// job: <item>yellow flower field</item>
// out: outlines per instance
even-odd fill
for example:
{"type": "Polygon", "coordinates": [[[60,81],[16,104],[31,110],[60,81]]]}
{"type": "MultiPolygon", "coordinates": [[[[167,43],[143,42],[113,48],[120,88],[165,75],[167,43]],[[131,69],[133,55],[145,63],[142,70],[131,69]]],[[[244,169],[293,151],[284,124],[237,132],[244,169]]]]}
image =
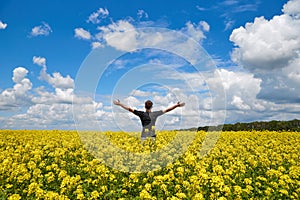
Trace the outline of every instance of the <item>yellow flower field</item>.
{"type": "Polygon", "coordinates": [[[300,199],[300,132],[245,132],[222,132],[212,150],[201,148],[207,133],[203,132],[194,133],[190,132],[162,131],[158,132],[156,143],[149,139],[141,143],[139,137],[139,133],[106,132],[102,134],[95,132],[82,132],[78,135],[77,131],[36,131],[32,130],[22,131],[0,130],[0,199],[175,199],[300,199]],[[116,148],[111,149],[102,139],[104,135],[116,148]],[[190,144],[186,141],[187,137],[193,139],[190,144]],[[170,148],[166,148],[171,141],[174,141],[170,148]],[[160,162],[166,166],[161,167],[160,162]],[[185,150],[183,155],[179,153],[185,150]],[[155,155],[159,151],[163,153],[155,155]]]}

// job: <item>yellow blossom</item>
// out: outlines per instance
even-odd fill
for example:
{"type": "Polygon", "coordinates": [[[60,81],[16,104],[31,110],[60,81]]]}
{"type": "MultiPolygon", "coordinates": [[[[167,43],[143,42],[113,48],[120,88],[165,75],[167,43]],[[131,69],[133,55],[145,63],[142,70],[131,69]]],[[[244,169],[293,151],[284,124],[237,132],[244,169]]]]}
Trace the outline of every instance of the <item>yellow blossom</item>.
{"type": "Polygon", "coordinates": [[[151,184],[147,183],[145,185],[145,190],[149,192],[151,191],[151,184]]]}
{"type": "Polygon", "coordinates": [[[234,193],[238,195],[240,195],[242,192],[242,188],[239,186],[235,186],[233,187],[234,189],[234,193]]]}
{"type": "Polygon", "coordinates": [[[20,200],[21,198],[22,197],[18,194],[14,194],[10,196],[9,195],[8,200],[20,200]]]}
{"type": "Polygon", "coordinates": [[[295,132],[254,131],[222,132],[211,150],[202,149],[204,140],[214,136],[215,132],[209,133],[201,131],[195,133],[194,141],[188,144],[184,143],[191,133],[184,131],[158,131],[155,143],[149,140],[141,144],[139,138],[141,133],[107,132],[100,133],[93,131],[82,132],[72,131],[0,130],[0,196],[9,199],[59,199],[63,200],[74,199],[168,199],[203,199],[207,198],[218,199],[255,199],[259,196],[269,199],[299,199],[300,189],[300,181],[298,180],[300,172],[300,134],[295,132]],[[123,150],[126,154],[107,147],[99,135],[105,136],[111,143],[123,150]],[[186,152],[179,152],[180,147],[187,145],[186,152]],[[172,140],[175,147],[168,149],[168,145],[172,140]],[[142,155],[140,160],[135,159],[137,155],[142,155]],[[173,140],[176,136],[179,139],[177,143],[173,140]],[[149,156],[155,156],[149,160],[145,159],[149,156]],[[161,151],[161,156],[155,155],[161,151]],[[142,169],[147,169],[143,174],[142,169]]]}
{"type": "Polygon", "coordinates": [[[152,198],[150,194],[145,190],[142,190],[140,193],[140,198],[143,199],[151,199],[152,198]]]}

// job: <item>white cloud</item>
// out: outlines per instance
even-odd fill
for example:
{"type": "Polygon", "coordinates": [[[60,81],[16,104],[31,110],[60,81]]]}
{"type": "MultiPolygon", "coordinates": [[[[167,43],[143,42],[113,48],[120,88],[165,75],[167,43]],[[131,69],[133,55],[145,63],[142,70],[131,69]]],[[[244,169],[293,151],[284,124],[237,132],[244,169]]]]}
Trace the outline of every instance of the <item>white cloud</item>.
{"type": "Polygon", "coordinates": [[[17,67],[19,68],[15,68],[13,71],[13,75],[12,80],[16,83],[21,83],[23,79],[24,79],[28,72],[28,70],[22,67],[17,67]]]}
{"type": "Polygon", "coordinates": [[[299,101],[300,99],[299,93],[300,93],[299,81],[300,35],[300,20],[299,16],[300,12],[299,6],[300,0],[291,0],[285,4],[282,10],[283,14],[276,16],[269,20],[267,20],[263,17],[255,18],[254,22],[246,23],[245,27],[241,27],[233,31],[230,37],[230,39],[236,46],[232,53],[232,60],[249,70],[262,80],[261,86],[261,90],[257,97],[275,102],[290,102],[299,101]]]}
{"type": "Polygon", "coordinates": [[[207,22],[203,21],[201,21],[200,20],[199,25],[201,25],[204,31],[209,31],[210,30],[210,26],[207,22]]]}
{"type": "Polygon", "coordinates": [[[12,88],[8,88],[1,92],[0,95],[0,110],[12,110],[21,109],[21,106],[25,106],[30,104],[31,103],[30,98],[30,96],[28,92],[32,89],[32,85],[31,81],[27,78],[26,77],[28,73],[28,70],[23,67],[18,67],[13,70],[13,75],[12,79],[15,83],[16,84],[12,88]]]}
{"type": "Polygon", "coordinates": [[[153,95],[152,94],[152,92],[148,92],[140,90],[134,90],[129,94],[131,95],[141,97],[145,97],[153,95]]]}
{"type": "Polygon", "coordinates": [[[35,56],[33,58],[33,63],[43,67],[44,66],[46,66],[46,59],[44,57],[40,57],[39,55],[39,57],[35,56]]]}
{"type": "Polygon", "coordinates": [[[148,13],[147,13],[143,10],[138,10],[137,15],[138,19],[142,19],[143,18],[148,19],[149,18],[148,13]]]}
{"type": "Polygon", "coordinates": [[[54,91],[42,86],[32,89],[33,83],[26,77],[29,72],[25,67],[18,67],[13,70],[12,79],[15,83],[12,88],[4,89],[0,94],[0,111],[5,112],[10,111],[10,114],[5,118],[1,118],[0,124],[2,128],[35,129],[73,129],[77,128],[82,129],[96,129],[104,116],[106,120],[103,126],[113,127],[113,122],[111,113],[104,110],[103,102],[95,102],[92,98],[79,96],[74,93],[73,85],[74,83],[73,79],[68,75],[65,77],[58,72],[49,75],[46,71],[46,59],[43,57],[33,56],[33,63],[42,66],[40,77],[53,87],[54,91]],[[76,117],[81,119],[75,128],[73,112],[76,113],[76,117]]]}
{"type": "Polygon", "coordinates": [[[33,28],[32,29],[30,35],[34,37],[37,36],[48,36],[52,31],[51,27],[49,26],[50,25],[44,22],[42,22],[42,24],[38,26],[36,26],[33,28]]]}
{"type": "Polygon", "coordinates": [[[300,1],[298,0],[291,0],[287,2],[283,7],[282,11],[287,14],[299,19],[300,15],[300,1]]]}
{"type": "Polygon", "coordinates": [[[34,56],[33,59],[33,63],[38,65],[41,66],[42,66],[42,68],[40,72],[40,78],[48,83],[55,88],[66,89],[73,88],[74,86],[74,80],[68,75],[65,77],[62,76],[59,72],[55,72],[51,75],[47,73],[46,60],[44,57],[40,57],[34,56]]]}
{"type": "Polygon", "coordinates": [[[176,31],[172,31],[167,29],[159,28],[136,28],[132,22],[132,20],[120,20],[105,26],[98,27],[99,33],[95,35],[95,39],[104,45],[107,45],[113,47],[118,50],[123,51],[132,51],[138,48],[152,48],[150,47],[158,48],[164,50],[173,49],[176,54],[185,58],[189,60],[193,64],[202,59],[195,52],[202,51],[199,48],[199,43],[205,38],[204,31],[209,30],[209,25],[205,22],[202,21],[197,24],[192,24],[191,22],[187,22],[185,27],[180,30],[176,31]]]}
{"type": "Polygon", "coordinates": [[[59,88],[64,89],[73,88],[74,86],[74,80],[68,75],[65,77],[62,76],[59,72],[55,72],[51,75],[50,75],[46,72],[46,68],[43,68],[41,71],[40,75],[41,79],[47,82],[55,88],[59,88]]]}
{"type": "Polygon", "coordinates": [[[29,107],[25,113],[21,114],[17,114],[8,119],[6,123],[5,128],[13,128],[17,127],[20,129],[57,129],[58,127],[61,129],[75,129],[74,122],[72,116],[72,105],[68,104],[36,104],[29,107]]]}
{"type": "Polygon", "coordinates": [[[291,12],[295,15],[296,11],[300,15],[300,9],[298,8],[293,9],[296,4],[299,4],[300,0],[293,0],[284,5],[283,14],[278,16],[274,16],[271,20],[267,20],[263,17],[255,18],[254,22],[248,23],[244,26],[234,30],[229,38],[237,47],[234,51],[232,56],[234,61],[241,63],[246,68],[255,70],[258,69],[262,70],[266,69],[283,68],[292,60],[299,57],[300,41],[300,19],[296,19],[290,16],[291,12]]]}
{"type": "MultiPolygon", "coordinates": [[[[300,105],[290,104],[275,104],[262,100],[256,99],[256,95],[260,92],[260,86],[261,80],[246,72],[236,72],[223,69],[219,69],[210,77],[206,77],[205,81],[209,83],[213,96],[202,94],[187,93],[184,83],[181,88],[168,85],[168,88],[163,91],[154,89],[152,91],[140,89],[131,91],[130,96],[119,100],[132,107],[140,110],[144,110],[144,101],[152,97],[154,104],[153,110],[157,110],[164,109],[173,105],[179,101],[186,102],[186,107],[176,109],[160,117],[157,122],[157,129],[175,129],[195,127],[210,124],[212,115],[216,118],[214,124],[223,123],[224,111],[210,107],[213,100],[215,104],[223,100],[218,99],[218,95],[220,87],[219,82],[220,76],[222,79],[227,98],[227,115],[226,117],[228,121],[245,121],[261,119],[280,119],[280,113],[285,112],[287,117],[294,117],[300,105]]],[[[16,108],[25,108],[24,103],[27,107],[24,113],[18,113],[1,121],[3,128],[15,128],[74,129],[88,129],[99,130],[97,129],[110,130],[140,131],[141,126],[139,118],[127,111],[116,106],[110,107],[111,102],[105,101],[96,101],[91,98],[77,96],[72,88],[55,87],[53,92],[41,87],[34,89],[34,93],[30,94],[32,84],[26,77],[28,70],[22,67],[14,69],[12,80],[16,83],[13,88],[4,90],[0,95],[0,110],[13,110],[16,108]],[[75,127],[74,118],[77,122],[75,127]]],[[[193,73],[185,76],[194,77],[193,73]]],[[[106,98],[110,101],[112,98],[106,98]]]]}
{"type": "Polygon", "coordinates": [[[8,25],[0,20],[0,29],[6,29],[7,26],[8,25]]]}
{"type": "Polygon", "coordinates": [[[300,20],[294,20],[289,16],[284,14],[280,16],[276,16],[269,21],[262,17],[258,18],[257,17],[253,23],[247,23],[245,27],[241,27],[233,31],[229,39],[233,41],[238,48],[235,48],[231,58],[235,61],[242,64],[246,68],[253,70],[266,70],[285,67],[289,61],[299,56],[297,51],[300,47],[300,29],[296,28],[300,26],[300,20]]]}
{"type": "Polygon", "coordinates": [[[101,48],[99,47],[104,47],[104,45],[99,42],[92,42],[91,47],[92,45],[92,49],[101,48]]]}
{"type": "Polygon", "coordinates": [[[297,58],[291,61],[288,66],[283,69],[283,74],[285,74],[287,76],[288,80],[294,81],[293,82],[293,84],[299,85],[300,83],[300,57],[298,58],[297,58]]]}
{"type": "Polygon", "coordinates": [[[91,39],[91,35],[90,32],[89,32],[82,28],[77,28],[73,31],[75,31],[75,37],[79,38],[80,39],[89,40],[91,39]]]}
{"type": "Polygon", "coordinates": [[[101,40],[103,39],[106,41],[107,45],[111,46],[119,50],[124,51],[129,51],[135,48],[137,44],[137,38],[136,38],[138,33],[133,25],[127,21],[123,20],[119,20],[118,22],[110,24],[107,26],[102,26],[97,28],[101,31],[101,32],[97,34],[97,38],[101,40]]]}
{"type": "Polygon", "coordinates": [[[73,79],[69,76],[63,77],[57,72],[50,75],[46,73],[46,59],[42,57],[37,57],[35,56],[33,60],[34,63],[42,66],[41,75],[45,80],[49,84],[54,88],[54,91],[49,90],[42,86],[32,89],[32,82],[27,78],[28,70],[23,67],[14,68],[12,79],[16,84],[11,88],[7,88],[0,93],[0,111],[12,111],[11,116],[1,120],[0,124],[2,128],[37,129],[73,129],[77,128],[84,129],[94,129],[99,125],[99,121],[104,115],[107,120],[107,116],[111,115],[105,111],[101,102],[95,102],[92,98],[79,96],[74,94],[73,83],[73,79]],[[75,127],[73,115],[73,111],[78,114],[76,116],[82,119],[76,127],[75,127]]]}
{"type": "MultiPolygon", "coordinates": [[[[297,111],[299,114],[299,106],[297,102],[290,101],[283,103],[276,103],[271,99],[274,98],[282,93],[287,94],[284,91],[276,92],[268,86],[264,85],[262,78],[259,78],[248,72],[232,71],[224,69],[219,69],[216,71],[219,75],[215,75],[206,80],[209,84],[211,92],[216,94],[212,95],[215,106],[224,101],[217,95],[222,91],[218,91],[223,88],[219,86],[218,80],[221,76],[226,96],[226,121],[232,123],[239,121],[239,122],[263,120],[280,120],[297,118],[297,111]],[[266,91],[269,91],[267,95],[271,98],[263,98],[265,99],[256,98],[260,95],[265,94],[266,91]]],[[[208,98],[204,100],[204,105],[208,105],[205,109],[211,109],[209,105],[211,100],[208,98]]],[[[215,113],[219,113],[219,109],[215,108],[215,113]]],[[[300,93],[295,92],[295,96],[300,93]]]]}
{"type": "Polygon", "coordinates": [[[204,31],[209,31],[210,27],[208,23],[204,21],[201,21],[197,24],[195,24],[189,21],[189,22],[186,23],[186,27],[184,27],[181,31],[191,37],[197,41],[200,41],[206,38],[203,32],[204,31]]]}
{"type": "Polygon", "coordinates": [[[250,110],[250,106],[245,104],[244,103],[244,102],[241,97],[237,96],[234,95],[232,99],[231,104],[235,106],[239,109],[242,110],[250,110]]]}
{"type": "Polygon", "coordinates": [[[224,23],[225,25],[224,31],[225,30],[226,31],[232,28],[235,22],[234,20],[228,19],[227,20],[226,19],[224,23]]]}
{"type": "Polygon", "coordinates": [[[98,10],[90,15],[87,21],[88,22],[90,22],[94,24],[97,24],[101,22],[101,20],[107,18],[109,14],[109,11],[105,8],[106,9],[102,8],[99,8],[98,10]]]}
{"type": "Polygon", "coordinates": [[[20,83],[15,84],[13,88],[15,92],[15,94],[19,95],[23,95],[24,94],[29,90],[32,88],[32,84],[29,79],[25,78],[23,79],[19,82],[20,83]]]}
{"type": "Polygon", "coordinates": [[[30,80],[26,78],[25,78],[28,72],[28,70],[22,67],[19,67],[14,69],[13,74],[12,80],[16,83],[13,88],[14,95],[22,96],[23,95],[32,88],[32,84],[30,80]]]}
{"type": "Polygon", "coordinates": [[[55,91],[57,99],[60,102],[67,102],[72,103],[73,99],[73,88],[62,89],[60,88],[55,88],[55,91]]]}
{"type": "MultiPolygon", "coordinates": [[[[261,89],[260,83],[261,85],[261,79],[255,78],[252,74],[245,72],[239,72],[229,71],[225,69],[217,69],[214,74],[214,75],[204,80],[208,83],[209,91],[213,99],[214,106],[222,105],[225,101],[227,110],[251,109],[255,110],[258,108],[262,109],[258,105],[264,106],[264,101],[255,99],[257,95],[261,89]],[[222,96],[223,92],[227,96],[222,96]],[[219,86],[221,82],[222,86],[219,86]]],[[[206,106],[206,108],[210,108],[210,106],[206,106]]]]}
{"type": "Polygon", "coordinates": [[[144,102],[143,102],[137,98],[139,96],[135,96],[131,95],[130,96],[124,99],[124,100],[126,103],[126,104],[130,105],[134,108],[137,108],[141,106],[143,107],[144,106],[144,102]]]}

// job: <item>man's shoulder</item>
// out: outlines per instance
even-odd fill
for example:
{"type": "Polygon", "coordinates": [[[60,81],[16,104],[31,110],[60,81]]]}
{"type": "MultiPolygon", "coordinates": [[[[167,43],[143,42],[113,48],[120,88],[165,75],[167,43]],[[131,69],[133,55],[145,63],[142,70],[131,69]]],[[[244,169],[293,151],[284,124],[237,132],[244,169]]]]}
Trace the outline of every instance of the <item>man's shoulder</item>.
{"type": "Polygon", "coordinates": [[[156,111],[151,112],[153,113],[160,113],[164,111],[162,110],[158,110],[156,111]]]}
{"type": "Polygon", "coordinates": [[[144,114],[145,112],[144,111],[136,110],[134,109],[133,113],[136,114],[144,114]]]}
{"type": "Polygon", "coordinates": [[[160,111],[153,111],[152,114],[155,115],[162,115],[163,114],[163,110],[158,110],[160,111]]]}

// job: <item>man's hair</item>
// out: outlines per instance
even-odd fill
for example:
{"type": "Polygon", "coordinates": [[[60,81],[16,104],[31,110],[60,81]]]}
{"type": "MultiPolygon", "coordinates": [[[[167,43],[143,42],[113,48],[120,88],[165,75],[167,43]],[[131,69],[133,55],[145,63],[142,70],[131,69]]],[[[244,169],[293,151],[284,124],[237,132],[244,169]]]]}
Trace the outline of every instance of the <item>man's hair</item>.
{"type": "Polygon", "coordinates": [[[152,101],[148,100],[145,102],[145,108],[147,109],[151,109],[153,105],[152,101]]]}

